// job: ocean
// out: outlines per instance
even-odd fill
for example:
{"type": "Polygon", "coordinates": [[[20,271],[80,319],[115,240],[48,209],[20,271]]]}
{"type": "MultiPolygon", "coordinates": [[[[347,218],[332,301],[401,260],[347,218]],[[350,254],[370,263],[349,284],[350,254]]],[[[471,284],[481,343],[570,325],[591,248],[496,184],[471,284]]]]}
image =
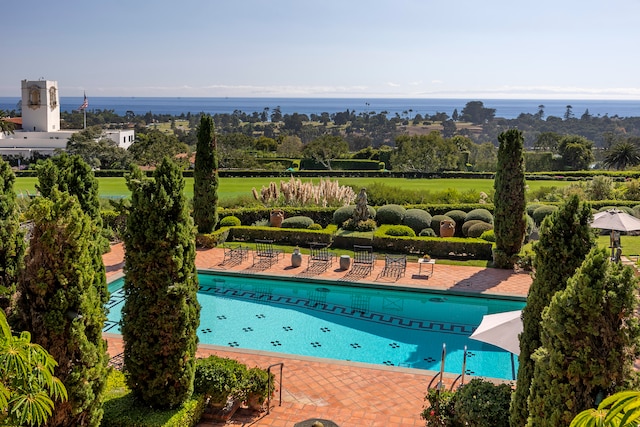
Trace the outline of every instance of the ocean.
{"type": "MultiPolygon", "coordinates": [[[[196,114],[202,112],[212,114],[232,113],[236,110],[249,114],[255,112],[262,113],[266,108],[269,115],[278,106],[283,114],[320,114],[324,112],[331,114],[348,110],[356,113],[371,112],[378,113],[386,111],[388,119],[398,114],[402,117],[413,117],[418,113],[423,116],[443,112],[451,116],[456,108],[459,114],[469,101],[483,101],[484,107],[496,109],[496,117],[512,119],[523,113],[537,114],[539,105],[544,105],[544,116],[564,117],[568,105],[572,106],[573,115],[578,118],[588,110],[592,116],[640,117],[640,101],[616,100],[574,100],[458,99],[446,99],[354,98],[199,98],[167,97],[92,97],[88,95],[89,109],[111,110],[120,115],[124,115],[128,111],[132,111],[137,115],[143,115],[149,112],[156,114],[165,114],[177,116],[189,113],[196,114]]],[[[60,97],[61,110],[70,112],[78,108],[83,102],[83,97],[60,97]]],[[[19,97],[0,97],[0,109],[7,111],[18,109],[19,97]]]]}

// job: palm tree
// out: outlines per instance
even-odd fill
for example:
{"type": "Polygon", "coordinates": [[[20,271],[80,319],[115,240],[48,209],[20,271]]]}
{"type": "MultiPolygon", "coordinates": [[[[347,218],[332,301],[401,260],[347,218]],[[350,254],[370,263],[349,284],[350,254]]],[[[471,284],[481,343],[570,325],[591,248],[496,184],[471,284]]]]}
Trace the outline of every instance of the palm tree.
{"type": "Polygon", "coordinates": [[[67,392],[63,384],[53,373],[57,364],[53,357],[43,348],[39,345],[31,342],[30,332],[22,332],[18,337],[12,334],[3,311],[0,309],[0,407],[4,409],[0,414],[0,424],[8,425],[38,426],[45,423],[49,417],[54,406],[54,400],[61,401],[67,400],[67,392]]]}
{"type": "Polygon", "coordinates": [[[7,117],[7,113],[3,110],[0,110],[0,133],[7,134],[11,134],[15,133],[13,132],[15,127],[14,123],[4,119],[7,117]]]}
{"type": "Polygon", "coordinates": [[[629,142],[624,141],[616,144],[609,150],[603,162],[606,168],[614,168],[618,170],[623,170],[630,166],[634,166],[640,164],[640,152],[637,146],[629,142]]]}

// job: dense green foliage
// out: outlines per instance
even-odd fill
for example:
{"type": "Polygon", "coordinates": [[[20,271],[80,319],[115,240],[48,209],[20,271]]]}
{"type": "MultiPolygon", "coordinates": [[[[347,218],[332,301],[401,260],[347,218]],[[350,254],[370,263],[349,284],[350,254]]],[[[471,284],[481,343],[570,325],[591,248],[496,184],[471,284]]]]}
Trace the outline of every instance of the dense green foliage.
{"type": "Polygon", "coordinates": [[[168,156],[173,157],[177,155],[188,151],[187,145],[179,141],[177,136],[173,134],[168,134],[156,129],[142,131],[136,130],[136,138],[134,142],[128,150],[133,157],[134,162],[139,165],[143,165],[156,166],[160,164],[164,156],[168,156]]]}
{"type": "Polygon", "coordinates": [[[106,318],[105,305],[108,300],[104,267],[95,269],[96,247],[92,240],[97,232],[97,227],[88,214],[83,211],[77,198],[53,188],[48,197],[37,198],[30,204],[29,215],[34,222],[30,247],[25,260],[25,275],[18,287],[19,295],[17,312],[23,329],[31,332],[33,341],[43,346],[59,364],[55,372],[68,390],[69,401],[56,405],[48,426],[98,426],[102,417],[102,397],[107,368],[106,344],[102,339],[102,331],[106,318]]]}
{"type": "Polygon", "coordinates": [[[543,311],[541,329],[541,347],[536,350],[533,356],[535,366],[529,399],[529,414],[528,426],[567,426],[580,411],[596,406],[604,397],[631,385],[634,374],[634,363],[640,354],[640,330],[636,313],[638,308],[637,281],[633,268],[610,262],[606,249],[593,249],[573,276],[568,280],[566,288],[556,293],[548,307],[543,311]]]}
{"type": "Polygon", "coordinates": [[[597,408],[590,408],[579,413],[570,424],[570,427],[634,427],[637,423],[640,416],[640,391],[630,390],[615,393],[615,394],[601,401],[597,408]]]}
{"type": "Polygon", "coordinates": [[[485,222],[481,221],[471,225],[467,230],[467,236],[471,238],[480,238],[486,231],[493,230],[494,226],[485,222]]]}
{"type": "Polygon", "coordinates": [[[431,222],[432,216],[426,210],[422,209],[411,208],[406,210],[402,221],[403,225],[408,226],[413,229],[416,234],[427,228],[431,227],[431,222]]]}
{"type": "Polygon", "coordinates": [[[311,218],[304,216],[295,216],[286,218],[282,221],[281,228],[300,228],[305,229],[310,227],[314,222],[311,218]]]}
{"type": "Polygon", "coordinates": [[[512,389],[509,384],[504,384],[496,385],[488,381],[478,378],[474,378],[457,392],[454,408],[457,417],[462,424],[466,426],[483,427],[508,427],[509,423],[507,415],[511,399],[512,389]]]}
{"type": "Polygon", "coordinates": [[[487,209],[483,208],[476,208],[469,211],[465,217],[465,222],[472,220],[480,220],[489,224],[493,224],[494,220],[493,214],[487,209]]]}
{"type": "Polygon", "coordinates": [[[89,128],[72,134],[67,143],[66,152],[70,155],[79,155],[89,165],[94,168],[111,169],[126,169],[131,161],[131,155],[127,150],[118,146],[118,143],[105,136],[101,127],[97,126],[93,126],[89,128]]]}
{"type": "Polygon", "coordinates": [[[393,204],[390,204],[379,207],[376,212],[376,220],[378,224],[387,224],[398,225],[402,224],[406,211],[405,207],[400,205],[393,204]]]}
{"type": "Polygon", "coordinates": [[[523,147],[524,140],[521,131],[513,129],[499,134],[498,165],[494,181],[494,226],[496,242],[494,253],[494,266],[498,268],[513,268],[523,243],[526,226],[524,215],[526,202],[525,197],[525,181],[523,147]]]}
{"type": "Polygon", "coordinates": [[[544,219],[545,218],[558,210],[558,207],[554,205],[541,205],[536,207],[531,214],[532,218],[537,225],[541,225],[544,219]]]}
{"type": "Polygon", "coordinates": [[[534,262],[535,274],[523,313],[523,331],[520,337],[520,345],[519,366],[517,380],[518,384],[511,407],[511,426],[524,426],[531,410],[528,405],[529,391],[534,372],[534,363],[531,357],[541,345],[541,328],[542,312],[548,305],[556,292],[565,288],[567,281],[581,264],[595,243],[594,233],[589,224],[592,218],[591,210],[589,206],[580,202],[578,196],[572,196],[555,212],[545,218],[540,229],[540,240],[533,245],[535,256],[534,262]]]}
{"type": "Polygon", "coordinates": [[[385,235],[390,236],[402,236],[415,237],[416,235],[413,229],[405,225],[384,225],[380,227],[380,232],[385,235]]]}
{"type": "Polygon", "coordinates": [[[124,356],[128,382],[133,394],[152,407],[177,407],[190,397],[193,391],[193,383],[197,342],[196,330],[199,324],[200,307],[197,299],[198,281],[195,266],[195,231],[183,192],[184,180],[179,168],[166,157],[153,174],[153,178],[143,178],[139,169],[134,169],[128,180],[132,195],[131,210],[127,221],[124,290],[126,300],[122,312],[122,333],[125,343],[124,356]]]}
{"type": "Polygon", "coordinates": [[[238,217],[231,215],[224,217],[220,219],[219,224],[220,227],[241,226],[241,221],[238,217]]]}
{"type": "Polygon", "coordinates": [[[182,405],[174,409],[155,409],[141,403],[127,387],[125,374],[113,369],[108,376],[106,395],[104,405],[104,415],[102,425],[112,427],[190,427],[198,425],[205,407],[205,399],[203,395],[195,394],[182,405]]]}
{"type": "Polygon", "coordinates": [[[425,399],[429,405],[421,412],[421,417],[426,420],[426,425],[430,427],[460,427],[464,426],[485,427],[505,427],[509,425],[507,416],[512,392],[511,386],[507,384],[496,385],[480,378],[474,378],[455,392],[436,389],[430,389],[425,399]]]}
{"type": "Polygon", "coordinates": [[[10,297],[15,291],[17,281],[20,273],[23,267],[23,258],[25,250],[24,233],[20,230],[18,213],[16,203],[16,197],[13,186],[15,181],[15,176],[8,164],[0,158],[0,310],[6,309],[10,303],[10,297]]]}
{"type": "Polygon", "coordinates": [[[217,209],[218,197],[218,165],[217,142],[215,134],[214,123],[210,115],[202,115],[198,132],[198,138],[194,175],[193,216],[195,224],[199,233],[209,233],[215,228],[218,221],[218,213],[217,209]]]}
{"type": "Polygon", "coordinates": [[[397,149],[391,157],[391,161],[394,170],[408,171],[435,172],[446,170],[459,170],[460,166],[462,153],[456,143],[451,139],[445,139],[439,131],[433,131],[426,135],[401,135],[396,138],[395,143],[397,149]]]}
{"type": "Polygon", "coordinates": [[[239,396],[243,385],[243,378],[246,373],[246,366],[233,359],[219,357],[214,355],[202,359],[198,359],[196,365],[194,388],[195,392],[207,396],[213,405],[224,405],[230,395],[239,396]]]}
{"type": "Polygon", "coordinates": [[[39,345],[31,342],[31,335],[27,332],[22,332],[18,337],[12,334],[3,311],[0,309],[0,424],[4,426],[38,426],[44,424],[51,414],[54,406],[54,400],[63,401],[67,399],[67,392],[61,381],[53,375],[57,363],[49,353],[39,345]]]}
{"type": "MultiPolygon", "coordinates": [[[[356,206],[354,205],[347,205],[349,206],[344,206],[337,209],[333,212],[332,223],[341,226],[344,222],[353,217],[355,212],[356,206]]],[[[369,218],[376,218],[376,211],[372,206],[368,206],[369,218]]]]}

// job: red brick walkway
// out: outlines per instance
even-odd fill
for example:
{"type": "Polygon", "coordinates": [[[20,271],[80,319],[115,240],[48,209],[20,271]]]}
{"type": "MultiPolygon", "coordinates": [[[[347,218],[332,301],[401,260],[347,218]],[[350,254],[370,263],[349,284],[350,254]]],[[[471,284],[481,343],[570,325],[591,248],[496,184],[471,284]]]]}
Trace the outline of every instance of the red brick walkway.
{"type": "MultiPolygon", "coordinates": [[[[253,415],[237,414],[225,425],[240,426],[271,426],[292,427],[298,422],[312,418],[329,419],[343,427],[388,426],[424,426],[424,421],[420,417],[428,385],[434,373],[423,370],[324,360],[264,352],[254,352],[200,344],[198,354],[202,356],[214,353],[220,356],[234,358],[245,364],[264,368],[276,363],[284,363],[281,406],[276,396],[269,414],[253,415]]],[[[384,262],[378,261],[373,272],[364,280],[384,285],[453,290],[477,293],[526,296],[531,282],[530,274],[494,269],[444,265],[435,263],[433,276],[427,279],[418,275],[418,263],[409,263],[404,277],[395,282],[387,279],[377,280],[378,274],[382,269],[384,262]]],[[[199,269],[220,269],[272,275],[304,275],[306,263],[304,258],[301,267],[291,268],[290,256],[286,255],[275,265],[265,270],[257,271],[251,267],[252,257],[235,266],[221,265],[223,254],[222,248],[197,251],[196,264],[199,269]]],[[[111,252],[103,256],[109,278],[122,273],[123,259],[123,245],[114,245],[111,252]]],[[[337,263],[324,274],[314,276],[319,280],[347,280],[348,271],[338,270],[337,263]]],[[[111,356],[122,353],[122,341],[119,335],[105,334],[111,356]]],[[[223,425],[202,422],[201,426],[223,425]]]]}

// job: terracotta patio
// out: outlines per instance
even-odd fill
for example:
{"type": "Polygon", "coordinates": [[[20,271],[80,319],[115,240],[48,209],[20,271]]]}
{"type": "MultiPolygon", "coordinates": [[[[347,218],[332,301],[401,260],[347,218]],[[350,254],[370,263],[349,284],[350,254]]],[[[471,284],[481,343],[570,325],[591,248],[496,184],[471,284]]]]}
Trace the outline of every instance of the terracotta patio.
{"type": "MultiPolygon", "coordinates": [[[[282,401],[278,400],[280,389],[271,403],[270,412],[257,415],[239,412],[227,423],[200,423],[201,426],[227,425],[236,426],[270,426],[293,427],[302,421],[315,418],[330,420],[341,426],[424,426],[424,421],[420,417],[428,385],[435,372],[414,369],[329,360],[205,345],[199,345],[198,355],[202,356],[210,354],[235,358],[246,365],[264,367],[283,362],[282,401]]],[[[349,270],[340,270],[337,261],[322,274],[306,272],[307,261],[304,255],[301,267],[291,268],[291,255],[286,253],[275,265],[265,268],[253,266],[252,254],[239,262],[228,262],[223,264],[224,254],[221,248],[197,251],[196,264],[199,269],[239,271],[248,274],[277,276],[281,275],[311,277],[318,280],[370,282],[378,285],[408,287],[501,295],[526,296],[531,282],[530,274],[489,268],[454,266],[435,263],[431,276],[424,275],[426,267],[431,274],[431,266],[424,266],[420,275],[418,262],[409,262],[404,276],[396,281],[388,278],[377,279],[385,261],[377,261],[373,271],[365,278],[351,276],[349,270]]],[[[122,244],[112,246],[111,252],[104,255],[107,276],[111,279],[122,273],[124,255],[122,244]]],[[[119,335],[105,334],[111,357],[121,353],[123,345],[119,335]]],[[[444,382],[451,382],[455,376],[448,376],[444,382]]]]}

